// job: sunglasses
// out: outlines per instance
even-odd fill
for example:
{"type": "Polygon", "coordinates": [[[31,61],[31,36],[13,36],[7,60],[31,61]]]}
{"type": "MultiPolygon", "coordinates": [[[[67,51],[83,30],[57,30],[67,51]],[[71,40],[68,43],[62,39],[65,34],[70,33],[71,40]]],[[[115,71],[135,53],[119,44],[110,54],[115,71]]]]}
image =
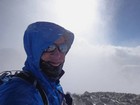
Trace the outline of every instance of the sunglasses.
{"type": "Polygon", "coordinates": [[[53,44],[47,47],[49,48],[45,50],[45,52],[49,52],[50,53],[56,51],[57,48],[60,52],[65,54],[68,50],[68,46],[66,44],[62,44],[58,45],[54,43],[55,44],[53,44]]]}

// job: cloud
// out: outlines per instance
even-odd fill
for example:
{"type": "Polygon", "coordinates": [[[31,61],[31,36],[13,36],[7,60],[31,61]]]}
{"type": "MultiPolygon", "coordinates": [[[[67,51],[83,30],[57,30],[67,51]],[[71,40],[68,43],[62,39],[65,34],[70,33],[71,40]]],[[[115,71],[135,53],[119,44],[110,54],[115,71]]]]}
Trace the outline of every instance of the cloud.
{"type": "Polygon", "coordinates": [[[0,51],[0,71],[13,70],[21,70],[24,64],[25,56],[25,54],[19,50],[11,48],[1,48],[0,51]]]}
{"type": "Polygon", "coordinates": [[[83,41],[79,41],[79,44],[75,44],[75,46],[73,46],[72,50],[68,56],[66,62],[65,66],[66,72],[66,78],[64,75],[64,79],[70,80],[68,83],[62,79],[65,85],[66,84],[65,88],[70,91],[77,92],[81,93],[87,90],[92,92],[93,91],[108,91],[125,92],[140,93],[140,85],[138,85],[140,74],[139,70],[140,60],[140,56],[139,51],[140,53],[140,47],[131,48],[129,47],[118,47],[110,45],[98,46],[89,44],[88,42],[81,40],[83,41]],[[70,83],[72,85],[67,85],[70,83]]]}

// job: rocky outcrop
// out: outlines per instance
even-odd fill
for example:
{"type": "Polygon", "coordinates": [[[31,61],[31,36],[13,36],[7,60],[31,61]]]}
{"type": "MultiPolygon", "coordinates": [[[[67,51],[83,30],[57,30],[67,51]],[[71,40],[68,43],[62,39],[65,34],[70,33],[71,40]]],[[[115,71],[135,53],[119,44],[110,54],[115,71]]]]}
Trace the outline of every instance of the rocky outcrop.
{"type": "Polygon", "coordinates": [[[96,92],[88,93],[90,92],[85,92],[85,93],[80,95],[76,94],[72,94],[74,105],[140,105],[140,95],[133,94],[127,93],[123,93],[107,92],[96,92]]]}

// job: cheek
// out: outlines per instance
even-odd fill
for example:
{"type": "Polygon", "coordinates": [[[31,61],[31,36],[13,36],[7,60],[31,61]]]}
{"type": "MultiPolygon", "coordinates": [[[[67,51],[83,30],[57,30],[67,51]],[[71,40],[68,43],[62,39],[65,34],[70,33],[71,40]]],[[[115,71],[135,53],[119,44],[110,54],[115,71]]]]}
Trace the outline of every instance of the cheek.
{"type": "Polygon", "coordinates": [[[44,53],[41,57],[42,60],[46,61],[50,59],[50,54],[46,53],[44,53]]]}
{"type": "Polygon", "coordinates": [[[66,60],[65,59],[65,57],[64,53],[61,57],[62,61],[66,60]]]}

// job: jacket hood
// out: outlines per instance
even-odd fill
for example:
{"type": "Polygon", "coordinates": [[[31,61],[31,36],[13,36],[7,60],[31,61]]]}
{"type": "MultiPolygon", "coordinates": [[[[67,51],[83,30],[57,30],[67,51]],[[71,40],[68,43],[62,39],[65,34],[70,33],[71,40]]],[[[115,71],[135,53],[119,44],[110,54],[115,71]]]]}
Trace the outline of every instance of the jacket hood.
{"type": "Polygon", "coordinates": [[[27,55],[27,57],[25,63],[25,67],[24,65],[23,70],[27,71],[32,72],[32,74],[36,77],[41,80],[42,79],[44,74],[42,72],[40,68],[40,60],[41,56],[45,49],[47,49],[49,45],[53,44],[57,39],[63,35],[64,36],[66,40],[66,45],[67,43],[69,50],[73,42],[74,38],[74,34],[66,29],[54,23],[48,22],[36,22],[31,24],[30,24],[25,31],[24,36],[24,48],[27,55]]]}

